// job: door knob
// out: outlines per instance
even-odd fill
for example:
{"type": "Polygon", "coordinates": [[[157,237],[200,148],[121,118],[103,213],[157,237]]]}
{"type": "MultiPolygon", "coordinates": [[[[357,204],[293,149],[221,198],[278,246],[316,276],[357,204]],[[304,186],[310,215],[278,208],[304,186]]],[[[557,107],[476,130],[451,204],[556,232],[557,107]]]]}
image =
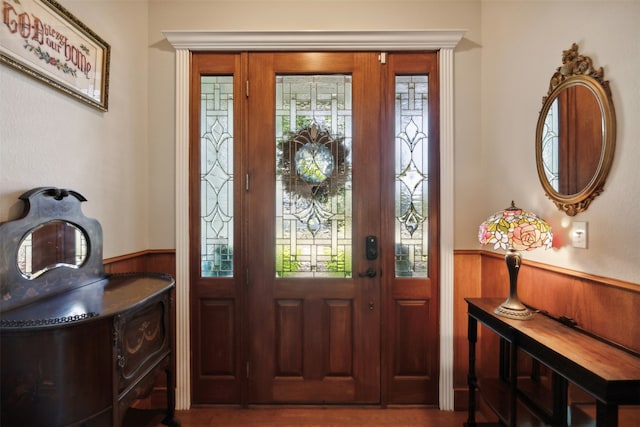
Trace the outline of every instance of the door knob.
{"type": "Polygon", "coordinates": [[[367,277],[371,278],[376,277],[377,273],[375,269],[371,267],[364,272],[358,273],[359,277],[367,277]]]}

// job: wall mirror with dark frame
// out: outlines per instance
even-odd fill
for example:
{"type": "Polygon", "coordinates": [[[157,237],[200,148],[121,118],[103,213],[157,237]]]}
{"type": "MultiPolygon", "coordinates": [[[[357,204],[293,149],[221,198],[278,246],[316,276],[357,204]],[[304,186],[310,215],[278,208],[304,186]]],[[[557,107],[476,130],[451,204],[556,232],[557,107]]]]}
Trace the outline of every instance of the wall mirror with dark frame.
{"type": "Polygon", "coordinates": [[[591,202],[602,192],[614,158],[616,131],[616,121],[609,83],[604,77],[604,72],[602,68],[595,69],[590,57],[578,53],[578,45],[574,43],[569,50],[562,51],[562,64],[551,77],[548,93],[543,99],[543,106],[539,116],[536,131],[536,159],[538,176],[546,194],[560,210],[571,217],[586,210],[591,202]]]}

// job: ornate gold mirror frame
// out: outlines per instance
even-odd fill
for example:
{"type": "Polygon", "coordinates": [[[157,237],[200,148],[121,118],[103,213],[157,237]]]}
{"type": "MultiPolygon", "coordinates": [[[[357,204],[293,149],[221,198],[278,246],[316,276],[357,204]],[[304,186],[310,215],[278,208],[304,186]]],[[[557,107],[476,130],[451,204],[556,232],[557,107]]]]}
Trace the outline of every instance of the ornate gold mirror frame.
{"type": "Polygon", "coordinates": [[[602,192],[614,157],[616,133],[616,118],[608,81],[604,80],[603,68],[594,69],[591,58],[578,54],[578,46],[574,43],[570,49],[562,52],[563,65],[557,69],[551,78],[547,96],[543,97],[543,106],[538,120],[536,132],[536,159],[538,175],[546,195],[562,211],[571,216],[585,211],[594,198],[602,192]],[[592,112],[586,113],[587,105],[592,105],[592,112]],[[575,183],[566,184],[567,180],[575,183]]]}

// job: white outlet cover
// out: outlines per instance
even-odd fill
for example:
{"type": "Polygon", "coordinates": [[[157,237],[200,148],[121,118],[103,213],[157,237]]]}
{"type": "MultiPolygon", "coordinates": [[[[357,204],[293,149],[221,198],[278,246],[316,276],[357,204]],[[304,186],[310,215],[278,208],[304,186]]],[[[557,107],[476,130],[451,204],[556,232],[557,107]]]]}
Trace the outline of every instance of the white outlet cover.
{"type": "Polygon", "coordinates": [[[587,222],[579,222],[577,221],[572,223],[570,234],[572,245],[573,247],[587,249],[587,240],[588,236],[587,229],[587,222]]]}

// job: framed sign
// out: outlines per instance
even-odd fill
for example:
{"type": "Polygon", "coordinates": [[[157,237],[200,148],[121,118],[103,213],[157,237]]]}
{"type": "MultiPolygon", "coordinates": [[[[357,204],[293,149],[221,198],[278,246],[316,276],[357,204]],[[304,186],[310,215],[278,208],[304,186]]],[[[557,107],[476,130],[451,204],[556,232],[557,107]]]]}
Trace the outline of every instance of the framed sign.
{"type": "Polygon", "coordinates": [[[54,0],[2,0],[2,21],[0,25],[0,61],[52,86],[57,89],[103,111],[107,111],[108,105],[110,46],[63,7],[54,0]]]}

